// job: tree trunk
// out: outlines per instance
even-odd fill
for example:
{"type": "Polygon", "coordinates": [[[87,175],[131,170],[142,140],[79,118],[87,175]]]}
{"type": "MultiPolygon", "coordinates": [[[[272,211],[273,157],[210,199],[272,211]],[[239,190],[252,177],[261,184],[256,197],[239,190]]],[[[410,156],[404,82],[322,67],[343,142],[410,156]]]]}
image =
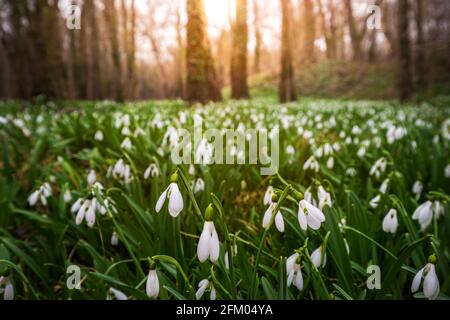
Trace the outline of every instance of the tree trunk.
{"type": "Polygon", "coordinates": [[[423,22],[423,15],[424,15],[423,11],[424,9],[422,0],[416,0],[416,15],[417,37],[416,64],[417,82],[418,90],[424,90],[426,86],[426,78],[425,57],[425,51],[426,49],[424,41],[423,22]]]}
{"type": "Polygon", "coordinates": [[[336,43],[337,37],[337,33],[335,21],[335,7],[331,2],[328,6],[328,10],[330,13],[329,25],[325,16],[324,9],[322,4],[322,0],[318,0],[319,8],[319,14],[321,18],[322,32],[323,32],[326,44],[326,55],[328,59],[332,59],[336,58],[337,52],[337,47],[336,43]]]}
{"type": "MultiPolygon", "coordinates": [[[[315,40],[316,36],[315,19],[312,0],[303,0],[303,8],[304,6],[303,15],[304,25],[305,29],[304,32],[303,47],[303,51],[302,55],[304,63],[313,63],[315,60],[315,40]]],[[[290,3],[286,4],[290,7],[290,3]]],[[[289,11],[286,15],[290,15],[289,11]]],[[[287,18],[290,19],[290,17],[287,18]]]]}
{"type": "Polygon", "coordinates": [[[206,30],[206,19],[204,11],[204,5],[203,0],[187,0],[187,14],[188,18],[187,27],[186,61],[187,67],[187,79],[186,83],[187,89],[187,100],[191,102],[199,102],[203,103],[209,101],[217,101],[221,100],[221,94],[217,84],[217,77],[211,52],[206,30]]]}
{"type": "Polygon", "coordinates": [[[291,16],[292,12],[290,0],[281,0],[282,21],[281,42],[281,73],[279,89],[279,99],[281,103],[283,103],[296,100],[295,86],[294,79],[294,71],[292,58],[292,54],[291,27],[292,23],[291,16]]]}
{"type": "Polygon", "coordinates": [[[351,41],[353,54],[353,60],[354,60],[358,61],[362,59],[362,50],[361,46],[362,38],[357,28],[356,22],[353,15],[352,0],[345,0],[344,4],[345,4],[346,13],[347,19],[347,24],[348,24],[351,41]]]}
{"type": "Polygon", "coordinates": [[[185,63],[184,59],[185,55],[184,43],[182,33],[182,26],[181,19],[180,10],[181,9],[177,8],[176,21],[177,42],[176,63],[176,82],[177,80],[176,89],[176,95],[180,98],[185,98],[185,63]]]}
{"type": "Polygon", "coordinates": [[[129,81],[128,82],[129,87],[128,94],[129,98],[134,99],[136,92],[136,51],[136,9],[135,0],[131,0],[131,26],[129,40],[130,41],[129,46],[128,58],[127,59],[128,77],[129,81]]]}
{"type": "Polygon", "coordinates": [[[49,97],[59,97],[64,98],[67,94],[66,88],[68,83],[67,78],[67,71],[64,65],[62,53],[62,45],[59,21],[59,11],[56,3],[50,3],[46,1],[37,1],[33,17],[32,26],[30,26],[31,36],[34,41],[34,45],[36,57],[33,73],[33,95],[43,94],[49,97]]]}
{"type": "Polygon", "coordinates": [[[116,13],[115,2],[110,0],[106,0],[102,3],[104,3],[105,22],[109,31],[109,41],[111,46],[113,66],[114,70],[113,76],[113,90],[112,95],[119,101],[123,101],[122,74],[121,61],[119,44],[118,37],[117,15],[116,13]]]}
{"type": "Polygon", "coordinates": [[[247,0],[237,0],[236,9],[236,20],[233,26],[232,47],[231,67],[230,69],[231,77],[232,99],[244,99],[249,97],[249,94],[247,82],[247,47],[248,37],[247,14],[247,0]]]}
{"type": "Polygon", "coordinates": [[[253,4],[254,24],[255,39],[254,58],[253,73],[256,74],[260,72],[261,59],[262,41],[262,37],[260,23],[260,18],[259,7],[257,3],[258,0],[253,0],[253,4]]]}
{"type": "Polygon", "coordinates": [[[411,59],[410,52],[409,27],[409,23],[408,18],[409,7],[408,0],[399,0],[398,15],[398,33],[399,37],[398,42],[399,47],[398,64],[398,77],[399,97],[401,101],[404,101],[410,99],[412,92],[412,88],[410,66],[411,59]]]}

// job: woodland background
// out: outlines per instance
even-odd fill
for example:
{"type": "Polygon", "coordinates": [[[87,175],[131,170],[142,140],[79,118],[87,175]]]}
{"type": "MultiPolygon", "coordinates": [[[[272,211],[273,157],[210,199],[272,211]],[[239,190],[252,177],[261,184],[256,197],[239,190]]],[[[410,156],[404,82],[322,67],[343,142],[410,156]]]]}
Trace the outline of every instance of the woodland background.
{"type": "Polygon", "coordinates": [[[278,95],[281,101],[289,101],[301,96],[382,99],[400,98],[404,100],[450,93],[450,0],[242,0],[207,0],[209,8],[217,4],[229,9],[223,13],[225,23],[216,23],[218,9],[205,9],[204,0],[0,0],[0,99],[29,99],[38,97],[85,100],[130,100],[182,98],[186,100],[203,102],[231,97],[242,98],[278,95]],[[80,31],[66,28],[67,7],[72,4],[80,5],[82,11],[80,31]],[[381,7],[381,29],[369,29],[366,23],[370,16],[366,8],[373,3],[381,7]]]}

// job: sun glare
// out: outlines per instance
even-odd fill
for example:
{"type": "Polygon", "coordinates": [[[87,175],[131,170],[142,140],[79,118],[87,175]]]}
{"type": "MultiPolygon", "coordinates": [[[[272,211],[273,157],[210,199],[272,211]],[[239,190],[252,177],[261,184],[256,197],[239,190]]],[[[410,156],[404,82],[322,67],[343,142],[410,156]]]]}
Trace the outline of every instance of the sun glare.
{"type": "Polygon", "coordinates": [[[236,5],[236,0],[205,0],[205,10],[207,18],[208,25],[218,28],[229,27],[229,18],[234,16],[236,5]]]}

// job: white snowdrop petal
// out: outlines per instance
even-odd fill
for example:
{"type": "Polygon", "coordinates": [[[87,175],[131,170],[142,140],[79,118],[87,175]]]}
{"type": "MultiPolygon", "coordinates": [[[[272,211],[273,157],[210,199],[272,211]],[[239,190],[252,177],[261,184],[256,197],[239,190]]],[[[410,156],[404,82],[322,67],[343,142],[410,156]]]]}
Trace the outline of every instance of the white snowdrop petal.
{"type": "Polygon", "coordinates": [[[207,260],[209,256],[209,247],[211,239],[211,235],[209,230],[209,226],[207,224],[210,222],[205,222],[202,233],[201,233],[197,249],[197,255],[200,262],[203,262],[207,260]]]}
{"type": "Polygon", "coordinates": [[[156,204],[155,209],[156,212],[159,213],[162,207],[163,206],[167,196],[168,191],[170,187],[170,185],[160,196],[156,204]]]}
{"type": "Polygon", "coordinates": [[[283,216],[282,216],[281,212],[278,212],[275,217],[275,222],[276,228],[277,228],[279,232],[284,232],[285,229],[283,216]]]}
{"type": "Polygon", "coordinates": [[[209,251],[210,261],[213,263],[217,262],[220,252],[220,243],[218,237],[218,235],[213,225],[212,229],[213,227],[211,234],[211,238],[209,247],[209,251]]]}
{"type": "Polygon", "coordinates": [[[170,186],[169,205],[168,204],[169,213],[172,217],[176,218],[181,211],[182,211],[183,207],[183,198],[179,189],[176,183],[172,183],[170,186]]]}

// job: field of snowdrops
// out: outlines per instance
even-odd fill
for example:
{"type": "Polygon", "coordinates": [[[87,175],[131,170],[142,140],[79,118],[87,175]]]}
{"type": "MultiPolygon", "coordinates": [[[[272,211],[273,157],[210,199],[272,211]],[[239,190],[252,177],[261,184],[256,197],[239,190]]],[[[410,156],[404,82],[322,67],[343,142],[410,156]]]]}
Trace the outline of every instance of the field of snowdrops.
{"type": "MultiPolygon", "coordinates": [[[[0,105],[0,298],[15,299],[448,299],[450,295],[450,144],[448,128],[449,104],[407,106],[384,102],[307,101],[283,106],[267,102],[232,102],[188,108],[180,102],[153,102],[121,105],[110,102],[25,105],[5,102],[0,105]],[[193,119],[201,117],[208,128],[256,128],[270,131],[280,128],[280,163],[278,175],[262,176],[257,165],[174,165],[169,154],[178,141],[177,128],[193,129],[193,119]]],[[[200,152],[214,152],[203,144],[200,152]]]]}

